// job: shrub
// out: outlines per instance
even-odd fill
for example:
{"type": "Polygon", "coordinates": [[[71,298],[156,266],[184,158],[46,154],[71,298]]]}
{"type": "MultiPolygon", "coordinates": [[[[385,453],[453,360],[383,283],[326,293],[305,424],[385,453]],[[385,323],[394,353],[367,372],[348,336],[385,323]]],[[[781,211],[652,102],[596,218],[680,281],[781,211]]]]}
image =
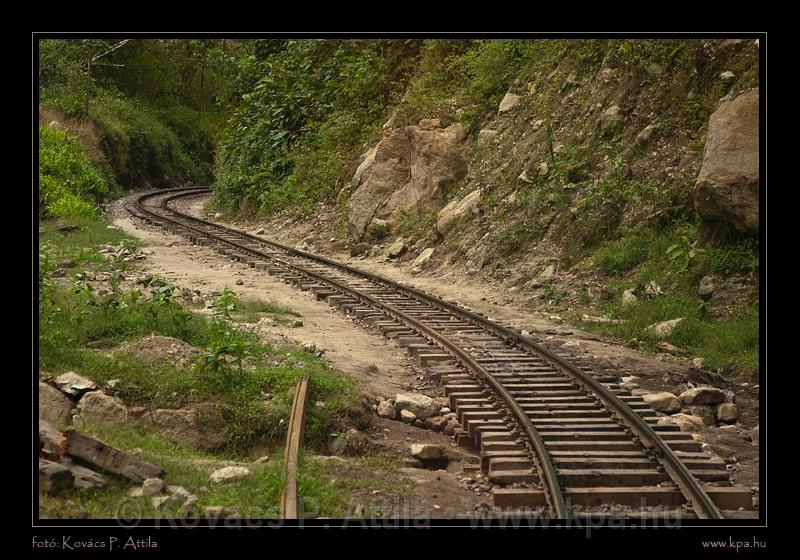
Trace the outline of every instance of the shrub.
{"type": "Polygon", "coordinates": [[[65,132],[48,125],[39,125],[39,208],[40,216],[49,215],[60,217],[92,216],[97,214],[96,204],[103,201],[110,193],[111,187],[94,166],[79,144],[65,132]]]}

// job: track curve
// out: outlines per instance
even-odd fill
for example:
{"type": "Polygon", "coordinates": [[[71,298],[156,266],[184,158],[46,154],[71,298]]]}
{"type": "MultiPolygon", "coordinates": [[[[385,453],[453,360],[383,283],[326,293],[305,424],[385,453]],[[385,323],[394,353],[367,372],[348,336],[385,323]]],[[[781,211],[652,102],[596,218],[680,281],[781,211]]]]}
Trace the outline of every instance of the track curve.
{"type": "Polygon", "coordinates": [[[517,332],[469,310],[409,286],[181,212],[169,204],[177,199],[208,194],[209,188],[190,188],[148,192],[138,197],[127,209],[138,218],[188,237],[194,243],[211,246],[233,258],[281,276],[334,305],[342,307],[408,348],[430,372],[442,380],[464,428],[458,435],[462,443],[474,442],[480,449],[490,476],[508,487],[508,492],[495,492],[495,504],[536,505],[541,494],[551,517],[565,519],[581,507],[589,508],[602,503],[621,503],[633,507],[648,500],[665,507],[683,504],[699,518],[716,519],[723,517],[708,492],[717,488],[701,485],[698,475],[708,482],[722,482],[728,476],[719,464],[699,456],[699,445],[673,426],[656,424],[657,414],[636,397],[517,332]]]}

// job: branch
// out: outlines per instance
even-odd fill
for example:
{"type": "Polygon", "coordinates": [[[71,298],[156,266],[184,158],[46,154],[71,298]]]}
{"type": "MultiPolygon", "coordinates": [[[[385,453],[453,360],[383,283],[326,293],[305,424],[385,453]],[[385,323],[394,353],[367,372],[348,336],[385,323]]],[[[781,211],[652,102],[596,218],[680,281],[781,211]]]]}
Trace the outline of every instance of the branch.
{"type": "Polygon", "coordinates": [[[125,39],[116,44],[109,49],[91,58],[89,62],[93,63],[100,58],[109,54],[115,50],[121,47],[131,40],[129,39],[125,39]]]}

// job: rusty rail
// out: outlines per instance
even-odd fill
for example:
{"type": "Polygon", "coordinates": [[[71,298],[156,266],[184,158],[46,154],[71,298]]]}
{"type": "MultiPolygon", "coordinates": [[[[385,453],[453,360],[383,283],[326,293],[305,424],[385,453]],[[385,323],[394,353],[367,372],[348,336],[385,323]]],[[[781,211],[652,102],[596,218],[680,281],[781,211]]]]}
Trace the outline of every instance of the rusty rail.
{"type": "Polygon", "coordinates": [[[292,409],[287,434],[284,456],[285,477],[284,486],[280,501],[280,513],[281,519],[298,519],[300,509],[297,488],[297,469],[298,455],[302,442],[305,425],[305,413],[309,390],[308,378],[302,378],[296,386],[292,409]]]}

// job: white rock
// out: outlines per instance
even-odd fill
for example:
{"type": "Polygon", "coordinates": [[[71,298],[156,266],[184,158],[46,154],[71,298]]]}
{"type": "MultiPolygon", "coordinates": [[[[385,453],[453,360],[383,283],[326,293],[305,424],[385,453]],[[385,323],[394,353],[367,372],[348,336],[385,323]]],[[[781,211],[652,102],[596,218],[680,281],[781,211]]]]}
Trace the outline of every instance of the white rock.
{"type": "Polygon", "coordinates": [[[638,302],[638,299],[634,293],[633,289],[628,289],[623,292],[621,301],[623,309],[629,306],[638,302]]]}
{"type": "Polygon", "coordinates": [[[180,498],[184,499],[190,496],[190,492],[182,486],[173,485],[169,485],[167,488],[167,492],[171,495],[180,498]]]}
{"type": "Polygon", "coordinates": [[[521,100],[521,96],[510,92],[508,92],[504,97],[501,102],[498,109],[498,113],[504,113],[509,111],[517,106],[521,100]]]}
{"type": "Polygon", "coordinates": [[[418,272],[422,270],[426,266],[430,260],[434,252],[434,248],[427,248],[422,251],[412,263],[411,268],[413,271],[418,272]]]}
{"type": "Polygon", "coordinates": [[[142,485],[142,490],[144,495],[154,496],[160,494],[166,490],[166,484],[162,479],[158,478],[149,478],[144,481],[142,485]]]}
{"type": "Polygon", "coordinates": [[[119,398],[110,396],[100,391],[92,391],[85,394],[78,403],[77,408],[86,424],[121,424],[127,422],[129,413],[128,409],[125,405],[119,398]]]}
{"type": "Polygon", "coordinates": [[[441,459],[444,450],[441,446],[430,444],[411,444],[411,453],[413,457],[423,461],[429,461],[441,459]]]}
{"type": "Polygon", "coordinates": [[[407,424],[413,424],[417,417],[414,413],[408,410],[400,410],[400,417],[401,421],[407,424]]]}
{"type": "Polygon", "coordinates": [[[391,400],[382,400],[378,405],[377,410],[377,414],[382,417],[392,419],[396,418],[397,414],[397,411],[394,404],[391,400]]]}
{"type": "Polygon", "coordinates": [[[716,407],[715,414],[717,421],[726,424],[731,424],[735,423],[739,416],[738,407],[734,404],[729,402],[725,402],[716,407]]]}
{"type": "Polygon", "coordinates": [[[90,380],[73,372],[68,372],[57,377],[53,380],[54,384],[63,392],[68,395],[75,397],[78,397],[89,391],[97,389],[96,384],[90,380]]]}
{"type": "Polygon", "coordinates": [[[406,241],[402,238],[398,238],[387,248],[386,253],[389,258],[396,258],[402,256],[406,252],[407,248],[406,241]]]}
{"type": "Polygon", "coordinates": [[[645,329],[647,332],[660,338],[665,338],[669,336],[677,326],[681,324],[686,319],[682,318],[678,318],[661,322],[649,326],[645,329]]]}
{"type": "Polygon", "coordinates": [[[210,476],[210,480],[215,483],[228,482],[242,479],[250,475],[249,469],[241,466],[228,466],[214,471],[210,476]]]}
{"type": "Polygon", "coordinates": [[[48,422],[55,424],[69,424],[71,417],[71,412],[74,407],[74,403],[65,395],[60,391],[45,383],[39,381],[39,417],[48,422]]]}
{"type": "Polygon", "coordinates": [[[437,414],[441,407],[435,403],[433,399],[425,395],[417,394],[406,394],[400,393],[396,395],[394,400],[396,409],[401,411],[406,410],[413,413],[422,420],[437,414]]]}
{"type": "Polygon", "coordinates": [[[538,169],[538,173],[540,177],[546,177],[549,172],[549,167],[547,162],[541,162],[539,165],[538,169]]]}

